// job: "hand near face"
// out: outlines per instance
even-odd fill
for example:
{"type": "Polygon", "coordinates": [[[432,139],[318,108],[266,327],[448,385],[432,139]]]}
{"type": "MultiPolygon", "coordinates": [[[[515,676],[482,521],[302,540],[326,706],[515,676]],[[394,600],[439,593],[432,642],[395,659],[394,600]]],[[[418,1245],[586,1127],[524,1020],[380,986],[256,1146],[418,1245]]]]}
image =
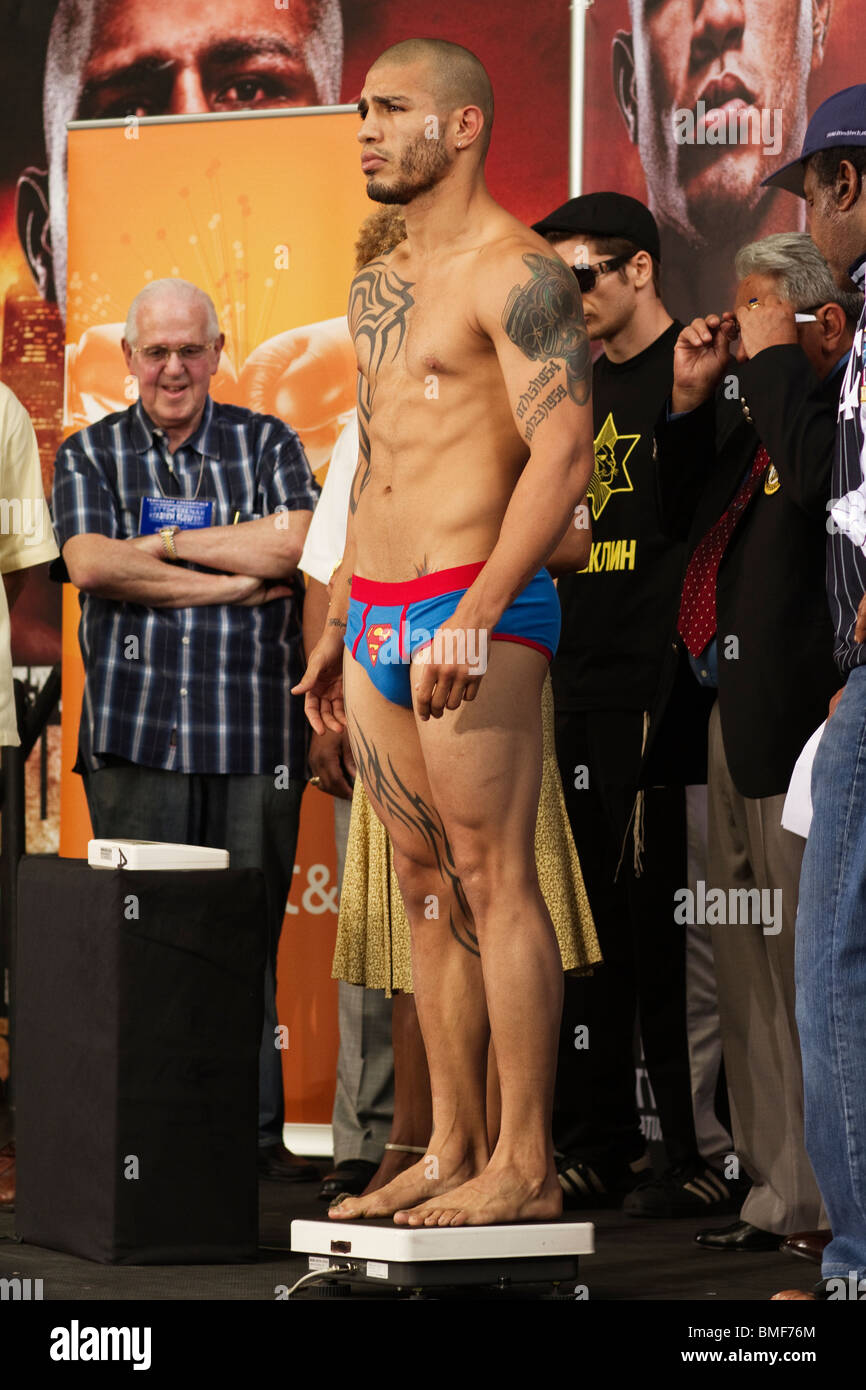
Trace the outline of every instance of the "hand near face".
{"type": "Polygon", "coordinates": [[[719,384],[731,359],[731,344],[737,333],[736,320],[727,312],[721,316],[709,315],[705,318],[696,318],[679,334],[674,351],[674,381],[672,402],[674,413],[692,410],[711,396],[719,384]]]}
{"type": "Polygon", "coordinates": [[[737,354],[738,361],[749,360],[768,347],[798,342],[793,306],[770,292],[753,305],[738,306],[737,314],[740,336],[740,348],[737,354]]]}

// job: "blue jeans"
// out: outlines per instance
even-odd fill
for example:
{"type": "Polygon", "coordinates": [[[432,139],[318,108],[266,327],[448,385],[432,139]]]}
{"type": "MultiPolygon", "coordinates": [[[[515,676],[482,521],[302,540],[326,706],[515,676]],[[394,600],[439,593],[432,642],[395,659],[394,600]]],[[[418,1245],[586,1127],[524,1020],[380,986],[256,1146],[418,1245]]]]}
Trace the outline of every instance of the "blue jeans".
{"type": "Polygon", "coordinates": [[[866,1275],[866,666],[852,671],[840,702],[819,743],[812,774],[813,819],[802,865],[796,937],[797,1020],[803,1059],[806,1145],[829,1217],[834,1238],[824,1250],[822,1277],[866,1275]]]}

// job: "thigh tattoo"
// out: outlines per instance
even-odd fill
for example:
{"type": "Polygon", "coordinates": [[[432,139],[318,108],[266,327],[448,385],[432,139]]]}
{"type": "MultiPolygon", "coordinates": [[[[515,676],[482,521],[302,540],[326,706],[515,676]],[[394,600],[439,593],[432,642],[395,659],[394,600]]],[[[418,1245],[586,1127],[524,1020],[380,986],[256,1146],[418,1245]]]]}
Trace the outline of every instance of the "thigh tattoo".
{"type": "Polygon", "coordinates": [[[456,872],[452,848],[439,813],[419,794],[410,792],[398,775],[389,755],[387,766],[375,744],[366,737],[357,720],[353,717],[349,732],[351,748],[357,769],[371,803],[380,808],[383,820],[390,818],[414,834],[419,835],[434,857],[436,868],[444,885],[451,890],[452,900],[458,909],[459,919],[456,923],[454,911],[449,908],[449,925],[452,935],[465,950],[480,958],[477,936],[474,931],[474,919],[460,879],[456,872]]]}

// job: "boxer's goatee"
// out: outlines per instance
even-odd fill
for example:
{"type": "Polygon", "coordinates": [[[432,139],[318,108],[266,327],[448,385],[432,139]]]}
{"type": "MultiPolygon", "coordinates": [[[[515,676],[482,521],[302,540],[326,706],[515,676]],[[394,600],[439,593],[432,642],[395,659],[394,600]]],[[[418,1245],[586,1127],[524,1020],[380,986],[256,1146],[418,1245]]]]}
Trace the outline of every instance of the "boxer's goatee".
{"type": "Polygon", "coordinates": [[[432,188],[439,182],[452,163],[443,142],[438,139],[429,140],[425,137],[421,137],[406,148],[401,158],[398,172],[402,177],[396,182],[378,182],[374,176],[367,181],[367,193],[369,198],[378,203],[394,205],[405,205],[432,188]]]}
{"type": "Polygon", "coordinates": [[[406,205],[415,195],[415,190],[403,184],[389,186],[384,184],[380,184],[371,179],[367,183],[367,196],[376,203],[392,205],[406,205]]]}

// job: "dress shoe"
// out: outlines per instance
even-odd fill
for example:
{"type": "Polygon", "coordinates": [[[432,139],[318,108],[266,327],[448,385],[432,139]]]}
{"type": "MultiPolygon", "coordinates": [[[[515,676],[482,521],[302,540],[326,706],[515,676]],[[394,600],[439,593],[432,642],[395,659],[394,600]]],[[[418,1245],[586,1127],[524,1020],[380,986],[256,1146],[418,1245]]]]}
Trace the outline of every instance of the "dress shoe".
{"type": "Polygon", "coordinates": [[[342,1162],[324,1178],[318,1197],[322,1200],[330,1201],[341,1193],[357,1196],[362,1193],[377,1170],[378,1165],[370,1161],[359,1159],[350,1159],[342,1162]]]}
{"type": "Polygon", "coordinates": [[[15,1208],[16,1182],[15,1142],[14,1139],[0,1149],[0,1211],[12,1212],[15,1208]]]}
{"type": "Polygon", "coordinates": [[[277,1144],[258,1148],[258,1172],[260,1177],[281,1182],[310,1182],[319,1181],[321,1176],[319,1168],[308,1160],[293,1154],[281,1144],[277,1144]]]}
{"type": "Polygon", "coordinates": [[[696,1242],[704,1248],[723,1251],[766,1252],[779,1249],[782,1237],[755,1227],[747,1222],[739,1220],[726,1227],[707,1229],[699,1232],[695,1237],[696,1242]]]}
{"type": "Polygon", "coordinates": [[[781,1248],[784,1252],[810,1261],[820,1265],[822,1261],[823,1251],[832,1238],[832,1232],[828,1229],[821,1229],[814,1231],[802,1232],[793,1234],[785,1239],[782,1243],[781,1248]]]}

